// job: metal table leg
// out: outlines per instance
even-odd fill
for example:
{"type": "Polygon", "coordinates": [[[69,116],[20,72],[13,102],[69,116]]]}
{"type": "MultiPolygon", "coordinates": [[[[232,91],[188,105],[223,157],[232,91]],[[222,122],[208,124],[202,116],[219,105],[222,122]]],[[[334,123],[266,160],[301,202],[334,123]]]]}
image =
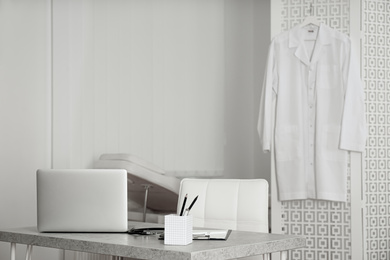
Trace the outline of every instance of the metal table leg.
{"type": "Polygon", "coordinates": [[[144,184],[142,185],[145,189],[144,205],[143,210],[143,222],[146,222],[146,209],[148,197],[148,195],[149,189],[153,186],[149,184],[144,184]]]}
{"type": "Polygon", "coordinates": [[[31,260],[32,251],[33,247],[32,245],[27,245],[26,254],[26,260],[31,260]]]}
{"type": "Polygon", "coordinates": [[[17,259],[16,258],[16,243],[11,243],[10,259],[13,260],[17,259]]]}
{"type": "MultiPolygon", "coordinates": [[[[10,254],[10,259],[12,260],[16,260],[16,243],[11,243],[10,254]]],[[[33,247],[32,245],[27,245],[26,254],[26,258],[24,259],[28,260],[31,260],[32,251],[33,247]]]]}

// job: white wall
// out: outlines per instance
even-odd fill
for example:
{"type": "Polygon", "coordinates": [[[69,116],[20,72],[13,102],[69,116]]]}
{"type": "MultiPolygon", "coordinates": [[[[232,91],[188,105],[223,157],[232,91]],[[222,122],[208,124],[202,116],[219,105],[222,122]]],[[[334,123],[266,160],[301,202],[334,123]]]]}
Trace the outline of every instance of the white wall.
{"type": "Polygon", "coordinates": [[[225,153],[225,178],[264,178],[270,181],[270,155],[261,152],[257,129],[257,124],[260,98],[264,71],[270,40],[270,2],[253,0],[227,0],[225,4],[225,87],[226,94],[225,99],[226,140],[225,153]]]}
{"type": "MultiPolygon", "coordinates": [[[[50,72],[48,68],[49,63],[47,20],[48,5],[46,0],[34,0],[9,1],[1,0],[0,6],[0,123],[0,227],[32,226],[36,225],[35,172],[37,168],[50,167],[51,158],[50,153],[51,140],[50,109],[50,91],[47,81],[50,72]]],[[[41,258],[43,250],[48,257],[53,257],[57,255],[56,251],[37,248],[34,251],[34,257],[41,258]]],[[[9,259],[9,244],[0,243],[0,259],[9,259]]],[[[22,259],[22,246],[18,246],[18,259],[22,259]]]]}
{"type": "Polygon", "coordinates": [[[99,0],[67,1],[56,0],[54,4],[53,30],[54,47],[54,126],[54,167],[91,167],[102,153],[130,153],[156,164],[169,172],[222,171],[223,130],[224,56],[224,0],[192,1],[171,0],[135,1],[115,1],[99,0]]]}
{"type": "MultiPolygon", "coordinates": [[[[51,34],[50,8],[51,0],[21,0],[17,1],[0,0],[0,132],[0,227],[36,226],[35,169],[52,167],[54,158],[64,162],[68,159],[66,150],[60,150],[53,155],[52,122],[61,118],[53,118],[51,78],[51,34]]],[[[247,178],[260,177],[269,178],[269,159],[258,150],[258,140],[256,129],[259,97],[264,65],[269,41],[269,2],[252,0],[229,0],[224,2],[223,14],[222,49],[224,47],[222,67],[217,69],[223,71],[224,105],[226,140],[224,151],[224,177],[247,178]]],[[[60,251],[34,247],[33,259],[60,259],[60,251]]],[[[9,259],[9,244],[0,243],[0,259],[9,259]]],[[[18,259],[22,259],[24,246],[18,246],[18,259]]],[[[89,166],[93,161],[93,152],[84,151],[89,158],[89,166]]],[[[158,48],[159,43],[156,41],[152,43],[158,48]]],[[[194,38],[193,47],[198,44],[194,38]]],[[[75,133],[65,132],[67,136],[75,133]]],[[[65,67],[60,72],[69,69],[65,67]]]]}
{"type": "Polygon", "coordinates": [[[73,1],[55,0],[53,8],[54,77],[53,96],[53,167],[91,167],[102,153],[130,153],[156,164],[172,174],[179,176],[214,176],[229,178],[246,178],[263,177],[269,179],[269,157],[258,150],[259,144],[256,128],[262,78],[269,41],[269,1],[244,0],[182,1],[178,0],[152,1],[73,1]]]}

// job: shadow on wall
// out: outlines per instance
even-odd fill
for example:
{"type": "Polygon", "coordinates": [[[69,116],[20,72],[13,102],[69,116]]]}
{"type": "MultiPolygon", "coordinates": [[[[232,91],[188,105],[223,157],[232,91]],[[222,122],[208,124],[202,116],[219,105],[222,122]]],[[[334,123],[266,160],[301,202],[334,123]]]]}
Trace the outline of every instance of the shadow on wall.
{"type": "Polygon", "coordinates": [[[264,72],[270,40],[270,2],[246,0],[242,1],[230,0],[225,2],[225,26],[230,30],[226,30],[225,39],[225,129],[226,138],[224,177],[229,178],[263,178],[270,182],[270,154],[263,153],[261,149],[257,131],[258,112],[264,72]]]}

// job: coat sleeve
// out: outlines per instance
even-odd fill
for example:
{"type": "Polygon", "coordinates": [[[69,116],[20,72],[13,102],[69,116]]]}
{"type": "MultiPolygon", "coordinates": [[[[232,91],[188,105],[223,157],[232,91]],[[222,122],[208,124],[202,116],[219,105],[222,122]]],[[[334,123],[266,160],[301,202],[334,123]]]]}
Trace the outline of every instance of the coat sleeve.
{"type": "Polygon", "coordinates": [[[342,120],[340,142],[340,149],[361,152],[365,149],[366,133],[364,95],[363,85],[360,76],[358,62],[349,41],[345,49],[346,53],[346,57],[343,70],[343,81],[345,88],[345,100],[342,120]]]}
{"type": "Polygon", "coordinates": [[[273,114],[274,116],[273,107],[273,102],[276,96],[276,90],[277,80],[275,60],[275,45],[274,41],[272,41],[269,48],[267,63],[264,76],[262,92],[261,96],[259,113],[258,126],[257,126],[261,144],[263,152],[268,152],[271,150],[273,125],[273,114]]]}

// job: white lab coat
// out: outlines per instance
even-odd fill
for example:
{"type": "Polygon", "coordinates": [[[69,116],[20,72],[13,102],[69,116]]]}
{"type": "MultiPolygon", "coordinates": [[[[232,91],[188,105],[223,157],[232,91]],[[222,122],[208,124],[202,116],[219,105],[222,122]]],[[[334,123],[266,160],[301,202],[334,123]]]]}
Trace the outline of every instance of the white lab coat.
{"type": "Polygon", "coordinates": [[[312,199],[340,201],[347,201],[347,167],[348,151],[363,152],[365,144],[364,94],[357,64],[351,49],[351,41],[347,36],[321,23],[320,26],[309,29],[298,25],[289,31],[282,33],[273,39],[269,49],[268,62],[265,75],[260,108],[258,128],[263,150],[267,152],[274,146],[277,183],[280,200],[312,199]],[[305,41],[309,38],[316,39],[316,41],[305,41]]]}

